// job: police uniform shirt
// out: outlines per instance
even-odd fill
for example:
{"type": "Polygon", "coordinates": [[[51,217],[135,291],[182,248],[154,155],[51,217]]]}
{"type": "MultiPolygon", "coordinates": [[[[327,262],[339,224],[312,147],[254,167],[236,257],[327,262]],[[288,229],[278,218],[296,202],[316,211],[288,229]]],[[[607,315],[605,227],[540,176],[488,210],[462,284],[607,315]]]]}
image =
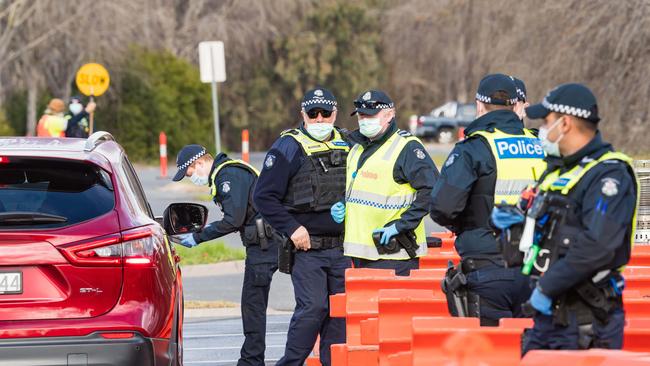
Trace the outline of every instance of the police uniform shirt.
{"type": "MultiPolygon", "coordinates": [[[[589,170],[569,193],[569,197],[573,198],[578,204],[578,215],[582,228],[565,256],[556,261],[539,280],[539,285],[545,294],[553,298],[564,293],[574,286],[592,277],[598,272],[605,269],[615,269],[627,263],[630,256],[630,238],[632,234],[632,223],[636,202],[635,183],[626,163],[616,160],[610,160],[598,164],[589,170]]],[[[588,144],[575,154],[561,159],[549,159],[549,171],[560,165],[562,174],[586,159],[597,159],[605,153],[613,150],[612,146],[602,140],[600,133],[595,136],[588,144]]]]}
{"type": "MultiPolygon", "coordinates": [[[[296,175],[303,164],[308,158],[297,141],[290,136],[284,136],[275,141],[265,158],[263,166],[254,195],[254,200],[257,208],[267,222],[275,229],[288,236],[301,226],[305,227],[310,235],[327,236],[338,236],[343,233],[344,225],[334,222],[329,211],[300,213],[289,213],[283,202],[291,178],[296,175]]],[[[305,129],[301,127],[301,131],[309,136],[305,129]]]]}
{"type": "MultiPolygon", "coordinates": [[[[433,201],[431,207],[431,217],[434,221],[459,235],[456,244],[456,249],[461,257],[482,256],[495,256],[500,255],[493,231],[489,224],[490,213],[494,205],[494,189],[497,177],[496,166],[496,161],[489,145],[483,138],[477,136],[468,138],[457,143],[442,168],[440,176],[432,190],[433,201]],[[474,227],[468,227],[467,217],[480,217],[483,222],[479,223],[474,223],[474,227]],[[480,185],[485,190],[478,193],[476,189],[480,185]],[[467,207],[471,197],[473,201],[473,207],[467,207]]],[[[515,135],[524,135],[524,125],[515,113],[509,110],[494,110],[478,118],[469,125],[465,131],[465,137],[477,131],[492,131],[496,128],[505,133],[515,135]]]]}
{"type": "MultiPolygon", "coordinates": [[[[396,222],[396,227],[399,232],[403,232],[416,229],[423,217],[427,215],[431,202],[431,191],[439,175],[438,170],[425,148],[419,141],[410,141],[405,146],[398,157],[392,172],[394,181],[401,184],[409,183],[417,192],[416,197],[409,208],[401,215],[400,220],[396,222]]],[[[375,141],[371,140],[364,136],[357,130],[350,135],[351,140],[363,145],[364,149],[359,159],[359,167],[392,136],[398,129],[394,119],[384,135],[375,141]]]]}
{"type": "MultiPolygon", "coordinates": [[[[248,170],[238,165],[229,165],[221,169],[216,177],[215,181],[217,194],[213,199],[215,203],[220,207],[223,213],[223,219],[209,224],[200,232],[195,234],[197,242],[201,242],[211,240],[240,230],[246,223],[250,195],[256,180],[255,175],[248,170]]],[[[222,153],[215,158],[209,177],[211,177],[215,169],[220,165],[227,161],[232,160],[222,153]]],[[[213,187],[213,182],[209,181],[209,186],[213,187]]]]}

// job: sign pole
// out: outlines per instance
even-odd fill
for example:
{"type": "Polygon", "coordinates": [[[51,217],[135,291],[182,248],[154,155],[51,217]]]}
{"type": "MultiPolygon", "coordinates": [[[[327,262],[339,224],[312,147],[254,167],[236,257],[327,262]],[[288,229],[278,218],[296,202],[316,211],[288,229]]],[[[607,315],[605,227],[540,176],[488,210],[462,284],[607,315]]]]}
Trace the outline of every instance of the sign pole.
{"type": "Polygon", "coordinates": [[[215,58],[213,49],[211,49],[210,53],[212,73],[212,80],[211,84],[212,94],[212,100],[214,117],[215,135],[216,154],[219,154],[221,152],[220,133],[218,102],[217,84],[215,75],[214,58],[215,58]]]}

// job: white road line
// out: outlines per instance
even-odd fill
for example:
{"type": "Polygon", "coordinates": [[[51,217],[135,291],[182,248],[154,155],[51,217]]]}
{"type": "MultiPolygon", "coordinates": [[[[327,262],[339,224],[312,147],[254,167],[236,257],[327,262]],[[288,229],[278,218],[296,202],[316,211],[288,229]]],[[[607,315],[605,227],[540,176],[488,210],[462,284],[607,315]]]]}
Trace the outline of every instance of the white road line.
{"type": "MultiPolygon", "coordinates": [[[[237,360],[210,360],[206,361],[185,361],[182,363],[187,364],[235,364],[239,361],[237,360]]],[[[266,359],[265,362],[275,362],[279,361],[279,359],[266,359]]]]}
{"type": "MultiPolygon", "coordinates": [[[[243,337],[244,335],[240,333],[231,333],[229,334],[214,334],[192,335],[184,335],[183,339],[198,338],[202,338],[223,337],[243,337]]],[[[285,335],[288,333],[286,332],[267,332],[266,334],[267,336],[272,335],[285,335]]]]}
{"type": "MultiPolygon", "coordinates": [[[[231,346],[233,347],[227,346],[229,347],[207,347],[187,348],[183,347],[183,351],[188,351],[207,350],[238,350],[242,348],[237,346],[231,346]]],[[[284,343],[283,345],[267,345],[266,347],[267,349],[272,348],[283,348],[285,347],[284,343]]]]}

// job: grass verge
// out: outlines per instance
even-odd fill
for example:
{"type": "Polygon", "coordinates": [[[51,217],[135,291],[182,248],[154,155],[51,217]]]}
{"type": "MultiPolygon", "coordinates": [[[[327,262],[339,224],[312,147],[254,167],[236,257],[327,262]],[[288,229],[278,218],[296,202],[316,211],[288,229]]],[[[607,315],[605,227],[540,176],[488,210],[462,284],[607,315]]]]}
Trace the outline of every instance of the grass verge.
{"type": "Polygon", "coordinates": [[[220,241],[213,240],[208,242],[203,243],[193,248],[186,248],[179,245],[175,245],[176,250],[181,258],[181,264],[185,265],[202,264],[208,264],[226,261],[241,260],[245,259],[245,253],[243,249],[229,247],[220,241]]]}

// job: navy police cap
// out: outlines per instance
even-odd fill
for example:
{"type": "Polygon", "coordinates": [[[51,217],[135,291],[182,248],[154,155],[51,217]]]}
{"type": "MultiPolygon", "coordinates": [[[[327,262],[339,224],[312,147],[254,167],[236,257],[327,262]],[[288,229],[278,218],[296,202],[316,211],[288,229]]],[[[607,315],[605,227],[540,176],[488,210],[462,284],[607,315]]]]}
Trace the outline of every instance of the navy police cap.
{"type": "Polygon", "coordinates": [[[515,104],[518,98],[516,86],[512,78],[504,74],[491,74],[486,76],[480,81],[476,95],[476,100],[487,104],[502,105],[510,106],[515,104]],[[493,95],[498,92],[502,92],[505,93],[506,98],[497,98],[493,95]]]}
{"type": "Polygon", "coordinates": [[[185,177],[187,169],[191,164],[207,153],[206,149],[202,145],[191,144],[183,147],[180,151],[177,156],[176,163],[178,170],[173,178],[173,181],[180,181],[185,177]]]}
{"type": "Polygon", "coordinates": [[[521,102],[526,102],[527,98],[526,86],[522,80],[513,76],[510,76],[514,83],[516,87],[517,99],[521,102]]]}
{"type": "Polygon", "coordinates": [[[353,102],[355,108],[351,115],[355,115],[357,113],[368,115],[374,115],[378,113],[383,109],[390,109],[394,108],[394,104],[390,97],[385,92],[378,90],[369,90],[360,94],[353,102]]]}
{"type": "Polygon", "coordinates": [[[329,111],[335,110],[337,106],[337,101],[333,93],[328,90],[324,88],[316,88],[312,89],[305,93],[301,103],[301,108],[307,112],[313,109],[317,108],[329,111]]]}
{"type": "Polygon", "coordinates": [[[598,115],[597,99],[588,87],[578,83],[569,83],[560,85],[553,89],[546,95],[541,103],[530,106],[525,110],[528,118],[535,119],[545,118],[549,113],[553,112],[578,117],[594,123],[598,123],[600,119],[598,115]]]}

